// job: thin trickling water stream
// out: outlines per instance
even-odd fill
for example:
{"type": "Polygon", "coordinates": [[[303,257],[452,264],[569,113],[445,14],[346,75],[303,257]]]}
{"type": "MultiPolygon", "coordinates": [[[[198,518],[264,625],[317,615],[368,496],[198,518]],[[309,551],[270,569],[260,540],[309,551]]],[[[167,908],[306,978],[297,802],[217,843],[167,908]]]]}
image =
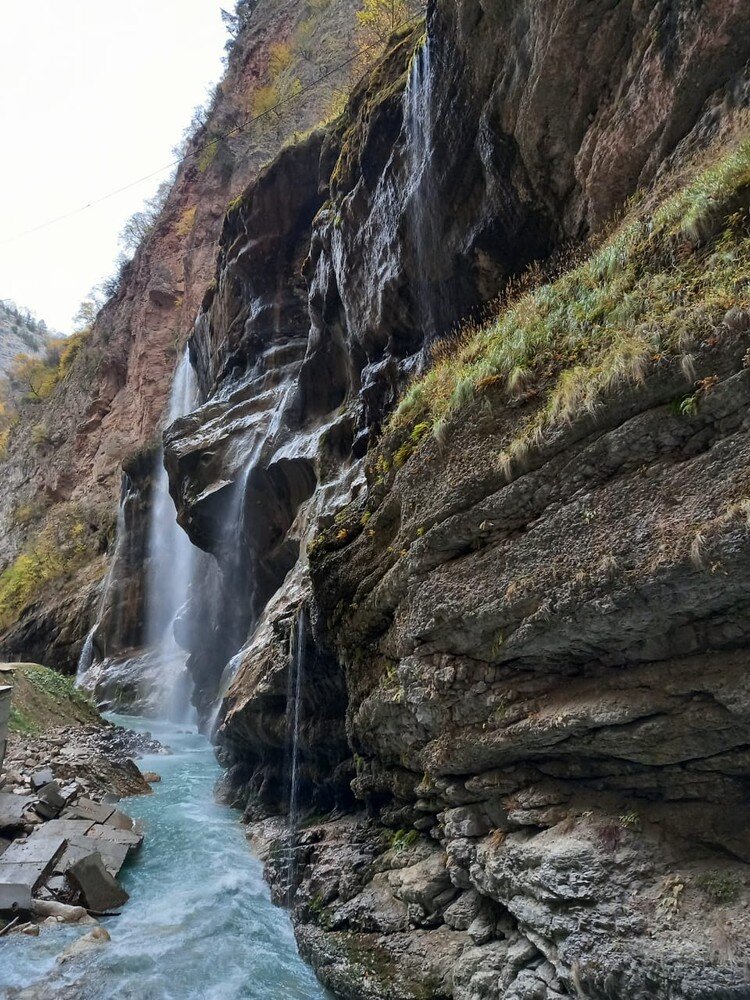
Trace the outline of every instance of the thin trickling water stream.
{"type": "Polygon", "coordinates": [[[296,880],[296,844],[299,819],[300,745],[300,728],[302,712],[302,693],[304,681],[306,636],[306,613],[303,606],[297,615],[292,633],[287,690],[286,753],[287,757],[285,771],[287,776],[288,792],[287,844],[288,854],[288,878],[287,898],[290,905],[293,898],[296,880]]]}
{"type": "Polygon", "coordinates": [[[421,328],[425,345],[429,344],[438,332],[437,318],[442,315],[441,289],[440,282],[435,280],[433,269],[440,249],[438,227],[435,212],[437,202],[432,111],[433,68],[432,51],[429,36],[425,36],[424,41],[414,54],[404,95],[404,115],[410,183],[409,216],[415,275],[414,285],[416,314],[415,319],[421,328]]]}
{"type": "MultiPolygon", "coordinates": [[[[96,621],[87,635],[82,648],[77,665],[76,678],[78,684],[83,684],[95,661],[96,652],[95,645],[96,634],[101,625],[106,606],[107,596],[113,584],[121,548],[125,541],[125,517],[126,505],[132,494],[132,484],[128,476],[123,473],[116,524],[114,549],[107,572],[101,587],[101,593],[96,621]]],[[[120,615],[116,614],[112,632],[117,632],[121,625],[120,615]]]]}
{"type": "Polygon", "coordinates": [[[259,862],[251,856],[236,812],[213,801],[213,786],[220,772],[209,743],[198,734],[167,723],[120,718],[116,721],[151,733],[174,750],[170,756],[145,757],[139,765],[163,775],[152,796],[131,798],[122,804],[129,813],[143,821],[147,838],[139,856],[125,870],[122,881],[131,897],[120,916],[104,921],[113,940],[88,956],[59,968],[55,958],[66,945],[84,933],[84,929],[45,930],[37,939],[20,936],[0,941],[0,995],[8,995],[9,988],[44,983],[58,995],[83,1000],[234,1000],[323,1000],[330,997],[298,955],[287,913],[272,905],[259,862]]]}

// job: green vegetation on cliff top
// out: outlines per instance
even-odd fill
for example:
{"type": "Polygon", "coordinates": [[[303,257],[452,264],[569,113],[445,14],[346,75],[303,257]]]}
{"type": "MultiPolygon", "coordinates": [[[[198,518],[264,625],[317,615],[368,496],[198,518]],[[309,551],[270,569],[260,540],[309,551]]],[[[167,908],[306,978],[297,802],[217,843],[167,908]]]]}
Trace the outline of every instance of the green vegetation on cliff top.
{"type": "Polygon", "coordinates": [[[99,713],[86,694],[75,686],[73,678],[64,676],[42,665],[31,663],[13,665],[13,669],[7,673],[4,668],[0,680],[13,686],[9,725],[10,731],[20,734],[36,734],[58,726],[105,724],[99,713]]]}
{"type": "Polygon", "coordinates": [[[641,382],[650,366],[671,355],[679,356],[689,372],[692,347],[713,335],[729,309],[750,307],[750,137],[739,140],[649,215],[631,212],[601,247],[560,277],[517,294],[489,325],[468,331],[437,355],[433,369],[411,386],[390,422],[396,438],[431,428],[437,437],[468,403],[490,386],[501,387],[510,402],[535,399],[540,404],[523,423],[502,458],[506,466],[524,455],[555,424],[596,408],[606,394],[620,384],[641,382]]]}

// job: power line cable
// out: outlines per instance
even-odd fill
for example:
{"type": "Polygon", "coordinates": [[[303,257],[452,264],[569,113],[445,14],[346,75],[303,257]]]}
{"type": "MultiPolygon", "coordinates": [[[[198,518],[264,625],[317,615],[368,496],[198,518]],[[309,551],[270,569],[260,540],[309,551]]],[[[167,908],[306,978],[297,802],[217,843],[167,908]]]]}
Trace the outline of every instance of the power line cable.
{"type": "MultiPolygon", "coordinates": [[[[354,55],[331,69],[326,71],[300,90],[280,100],[272,106],[203,144],[185,155],[142,177],[70,211],[6,239],[0,241],[0,246],[7,245],[50,227],[88,210],[196,157],[206,150],[216,145],[223,140],[238,134],[283,106],[304,96],[324,81],[356,61],[365,53],[382,45],[380,40],[361,49],[354,55]]],[[[403,22],[393,29],[394,33],[422,20],[421,14],[403,22]]]]}

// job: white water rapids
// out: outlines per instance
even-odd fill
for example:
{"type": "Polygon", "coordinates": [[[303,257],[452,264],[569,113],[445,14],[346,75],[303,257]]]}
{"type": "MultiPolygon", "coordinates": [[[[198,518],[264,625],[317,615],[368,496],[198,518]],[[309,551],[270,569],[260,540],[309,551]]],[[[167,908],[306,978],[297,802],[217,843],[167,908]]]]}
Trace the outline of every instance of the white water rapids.
{"type": "Polygon", "coordinates": [[[152,795],[125,800],[121,806],[144,824],[146,839],[139,854],[124,871],[121,881],[131,897],[120,915],[103,921],[113,940],[80,959],[59,967],[55,957],[89,928],[63,927],[43,930],[37,939],[21,935],[0,939],[0,996],[13,996],[12,989],[39,985],[51,991],[32,995],[92,1000],[323,1000],[329,996],[298,955],[288,915],[272,904],[259,861],[252,857],[236,812],[213,801],[213,785],[221,773],[206,738],[172,724],[118,717],[118,723],[150,732],[173,750],[171,755],[146,757],[138,762],[142,769],[160,772],[162,779],[152,795]]]}

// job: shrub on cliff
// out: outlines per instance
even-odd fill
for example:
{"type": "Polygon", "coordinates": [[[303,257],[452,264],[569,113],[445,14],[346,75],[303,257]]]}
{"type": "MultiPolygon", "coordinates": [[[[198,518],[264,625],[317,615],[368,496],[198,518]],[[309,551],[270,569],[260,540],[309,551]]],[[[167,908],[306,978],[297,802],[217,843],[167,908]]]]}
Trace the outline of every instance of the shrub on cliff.
{"type": "Polygon", "coordinates": [[[0,630],[5,630],[15,622],[26,607],[38,600],[49,584],[73,573],[89,560],[98,547],[98,536],[92,532],[85,513],[74,504],[66,508],[60,509],[26,545],[20,554],[0,575],[0,630]]]}
{"type": "Polygon", "coordinates": [[[360,31],[360,44],[363,48],[387,43],[393,33],[418,15],[425,5],[421,0],[364,0],[362,8],[356,15],[360,31]]]}
{"type": "Polygon", "coordinates": [[[57,338],[51,341],[43,357],[34,357],[27,355],[18,355],[9,374],[9,381],[12,388],[23,395],[28,400],[40,400],[48,398],[60,382],[67,376],[75,360],[85,343],[88,333],[88,329],[64,338],[57,338]]]}

